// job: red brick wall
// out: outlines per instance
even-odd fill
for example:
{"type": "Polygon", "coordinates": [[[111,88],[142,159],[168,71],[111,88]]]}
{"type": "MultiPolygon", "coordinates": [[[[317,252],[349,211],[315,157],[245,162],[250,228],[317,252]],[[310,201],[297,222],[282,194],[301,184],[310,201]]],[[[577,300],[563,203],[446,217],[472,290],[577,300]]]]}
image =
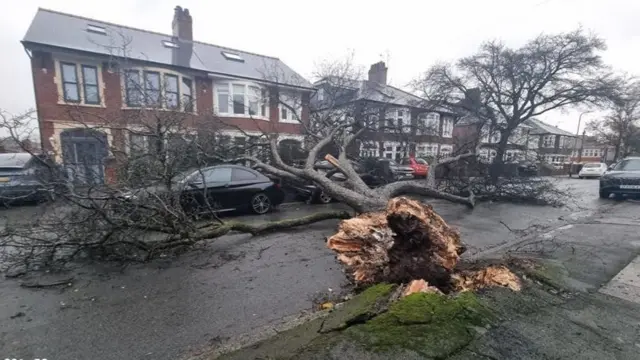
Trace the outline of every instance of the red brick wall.
{"type": "MultiPolygon", "coordinates": [[[[122,86],[118,72],[110,71],[103,66],[102,77],[104,84],[104,95],[105,107],[94,107],[58,104],[59,95],[57,86],[53,80],[56,74],[55,63],[51,53],[39,51],[33,51],[31,61],[40,125],[44,148],[48,150],[53,149],[49,139],[53,134],[53,126],[52,121],[79,121],[79,128],[84,123],[102,123],[106,122],[115,125],[125,125],[129,123],[133,123],[140,118],[140,110],[122,109],[122,86]]],[[[219,118],[222,127],[228,127],[232,129],[238,127],[246,131],[256,131],[281,132],[299,134],[303,133],[303,128],[300,124],[280,123],[278,106],[270,106],[270,121],[245,118],[219,118]]],[[[184,114],[185,123],[192,126],[213,119],[212,111],[214,103],[212,80],[205,76],[196,76],[194,89],[196,97],[196,104],[197,114],[184,114]]],[[[303,98],[305,105],[302,112],[303,121],[308,121],[309,115],[308,103],[309,97],[308,92],[303,98]]],[[[124,136],[117,131],[111,131],[116,145],[120,146],[124,145],[124,136]]]]}

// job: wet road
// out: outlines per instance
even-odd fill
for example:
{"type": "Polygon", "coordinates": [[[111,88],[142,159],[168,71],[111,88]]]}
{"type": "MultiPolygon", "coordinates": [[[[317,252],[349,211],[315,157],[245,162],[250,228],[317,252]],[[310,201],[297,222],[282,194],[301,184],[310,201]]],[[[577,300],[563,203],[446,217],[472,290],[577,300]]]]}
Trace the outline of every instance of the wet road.
{"type": "MultiPolygon", "coordinates": [[[[244,235],[233,235],[218,239],[206,248],[198,249],[177,259],[161,259],[151,264],[123,267],[100,265],[89,266],[61,277],[75,277],[72,286],[60,289],[22,289],[17,280],[0,280],[0,358],[97,359],[176,359],[260,327],[278,324],[283,317],[311,310],[315,299],[339,293],[346,280],[331,251],[325,248],[324,238],[334,232],[336,221],[328,221],[299,229],[254,238],[244,235]]],[[[523,236],[561,226],[565,223],[589,218],[601,211],[616,212],[615,201],[597,199],[597,181],[562,179],[562,186],[573,188],[573,201],[565,208],[538,207],[485,203],[473,210],[439,201],[432,202],[445,219],[459,228],[469,249],[467,257],[499,245],[516,241],[523,236]]],[[[264,217],[251,217],[257,221],[301,215],[323,207],[301,204],[264,217]]],[[[42,210],[36,206],[2,211],[5,222],[21,221],[42,210]]]]}

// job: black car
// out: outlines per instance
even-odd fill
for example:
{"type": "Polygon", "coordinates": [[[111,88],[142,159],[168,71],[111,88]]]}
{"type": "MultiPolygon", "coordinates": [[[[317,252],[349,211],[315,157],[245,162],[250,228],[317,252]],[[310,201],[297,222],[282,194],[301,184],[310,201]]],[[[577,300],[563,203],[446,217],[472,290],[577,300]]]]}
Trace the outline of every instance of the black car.
{"type": "Polygon", "coordinates": [[[60,174],[60,171],[54,163],[48,162],[46,158],[33,155],[29,153],[4,153],[0,155],[0,201],[5,202],[24,200],[36,200],[41,201],[54,200],[57,186],[62,182],[56,180],[60,174]]]}
{"type": "Polygon", "coordinates": [[[599,196],[602,198],[608,198],[610,194],[614,194],[618,197],[622,197],[624,195],[640,195],[640,157],[630,157],[624,159],[610,167],[600,178],[599,196]]]}
{"type": "Polygon", "coordinates": [[[155,186],[139,189],[122,194],[121,197],[132,203],[148,201],[159,198],[158,194],[177,196],[184,211],[191,214],[196,214],[210,212],[224,212],[236,210],[249,210],[257,214],[263,214],[284,201],[284,194],[279,185],[258,171],[240,165],[219,165],[187,171],[177,176],[172,179],[172,191],[167,191],[166,186],[155,186]]]}

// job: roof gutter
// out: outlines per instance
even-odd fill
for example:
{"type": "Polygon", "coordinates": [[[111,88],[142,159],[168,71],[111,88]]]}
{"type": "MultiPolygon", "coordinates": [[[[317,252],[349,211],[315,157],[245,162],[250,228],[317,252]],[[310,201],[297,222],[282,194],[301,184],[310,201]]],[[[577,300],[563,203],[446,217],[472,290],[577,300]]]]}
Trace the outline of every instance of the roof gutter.
{"type": "Polygon", "coordinates": [[[45,49],[84,54],[87,55],[105,57],[105,61],[114,58],[121,59],[125,59],[136,62],[147,63],[173,68],[183,69],[201,73],[205,72],[209,78],[219,76],[231,78],[242,79],[272,84],[290,88],[299,89],[310,91],[315,91],[316,89],[312,86],[302,86],[285,84],[266,80],[264,79],[258,79],[217,72],[213,72],[202,69],[181,66],[151,61],[142,59],[128,58],[101,53],[58,46],[22,40],[21,42],[26,49],[34,47],[40,47],[45,49]]]}
{"type": "Polygon", "coordinates": [[[221,79],[219,78],[234,80],[232,79],[241,80],[250,80],[259,83],[274,85],[286,88],[296,89],[301,90],[313,91],[317,90],[313,87],[301,86],[281,83],[264,79],[258,79],[223,73],[215,72],[209,72],[208,77],[212,79],[221,79]]]}

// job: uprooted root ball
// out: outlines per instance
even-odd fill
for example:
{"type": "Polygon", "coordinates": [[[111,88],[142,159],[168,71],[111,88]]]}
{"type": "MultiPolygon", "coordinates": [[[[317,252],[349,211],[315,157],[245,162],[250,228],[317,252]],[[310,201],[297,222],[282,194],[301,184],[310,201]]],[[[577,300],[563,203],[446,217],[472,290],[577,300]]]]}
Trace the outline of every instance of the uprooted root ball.
{"type": "Polygon", "coordinates": [[[413,292],[431,292],[434,288],[446,293],[454,291],[474,290],[485,286],[505,286],[517,291],[520,285],[517,277],[504,267],[494,267],[473,271],[469,270],[456,273],[455,268],[464,250],[459,232],[449,226],[434,210],[431,206],[405,197],[398,197],[390,200],[385,211],[364,214],[341,222],[338,232],[327,240],[327,246],[338,253],[337,259],[345,265],[346,271],[358,285],[367,285],[385,282],[398,283],[409,283],[415,280],[423,281],[413,285],[413,292]]]}

